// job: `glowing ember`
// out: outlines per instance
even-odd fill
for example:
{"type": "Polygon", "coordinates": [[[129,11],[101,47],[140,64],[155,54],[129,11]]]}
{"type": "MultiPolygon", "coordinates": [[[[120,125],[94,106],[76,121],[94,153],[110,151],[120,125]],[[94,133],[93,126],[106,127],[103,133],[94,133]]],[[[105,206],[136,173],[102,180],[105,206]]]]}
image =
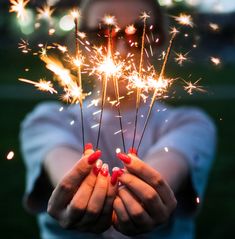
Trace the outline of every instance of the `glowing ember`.
{"type": "Polygon", "coordinates": [[[12,151],[11,151],[7,154],[7,158],[6,156],[7,160],[12,160],[14,156],[14,152],[12,151]]]}
{"type": "Polygon", "coordinates": [[[210,59],[213,64],[216,65],[216,66],[221,64],[221,62],[220,58],[212,57],[210,59]]]}
{"type": "Polygon", "coordinates": [[[209,23],[209,26],[211,30],[215,31],[219,31],[220,28],[218,24],[214,23],[209,23]]]}
{"type": "Polygon", "coordinates": [[[199,204],[200,204],[200,198],[198,197],[196,197],[196,203],[199,204]]]}
{"type": "Polygon", "coordinates": [[[193,27],[194,24],[193,23],[191,15],[187,15],[183,13],[182,13],[178,16],[173,17],[179,24],[187,26],[193,27]]]}
{"type": "Polygon", "coordinates": [[[125,33],[128,35],[134,35],[135,34],[137,30],[134,26],[135,25],[130,25],[125,28],[125,33]]]}

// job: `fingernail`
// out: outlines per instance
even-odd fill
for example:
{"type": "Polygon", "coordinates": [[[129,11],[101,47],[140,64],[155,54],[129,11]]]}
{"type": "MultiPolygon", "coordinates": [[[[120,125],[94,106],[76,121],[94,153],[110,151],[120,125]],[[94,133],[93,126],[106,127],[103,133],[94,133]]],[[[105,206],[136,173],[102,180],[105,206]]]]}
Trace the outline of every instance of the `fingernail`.
{"type": "Polygon", "coordinates": [[[126,164],[129,164],[131,162],[131,158],[127,155],[122,153],[118,153],[116,154],[118,158],[126,164]]]}
{"type": "Polygon", "coordinates": [[[87,143],[85,146],[85,151],[91,149],[93,149],[93,145],[91,143],[87,143]]]}
{"type": "Polygon", "coordinates": [[[109,173],[109,169],[108,164],[104,163],[106,164],[103,164],[101,170],[100,171],[101,175],[104,175],[102,176],[107,177],[109,173]]]}
{"type": "Polygon", "coordinates": [[[97,177],[101,169],[103,161],[102,163],[102,160],[98,159],[94,167],[93,168],[93,172],[97,177]]]}
{"type": "Polygon", "coordinates": [[[101,157],[101,152],[102,151],[98,150],[96,151],[89,156],[88,158],[88,162],[89,164],[93,164],[95,162],[97,162],[95,161],[101,157]]]}
{"type": "Polygon", "coordinates": [[[111,183],[114,187],[115,186],[118,180],[119,172],[120,169],[118,167],[114,167],[112,171],[111,179],[111,183]]]}
{"type": "Polygon", "coordinates": [[[124,170],[123,169],[119,169],[118,172],[118,176],[120,177],[124,172],[124,170]]]}
{"type": "Polygon", "coordinates": [[[130,148],[128,152],[131,154],[133,154],[137,155],[137,150],[134,148],[130,148]]]}

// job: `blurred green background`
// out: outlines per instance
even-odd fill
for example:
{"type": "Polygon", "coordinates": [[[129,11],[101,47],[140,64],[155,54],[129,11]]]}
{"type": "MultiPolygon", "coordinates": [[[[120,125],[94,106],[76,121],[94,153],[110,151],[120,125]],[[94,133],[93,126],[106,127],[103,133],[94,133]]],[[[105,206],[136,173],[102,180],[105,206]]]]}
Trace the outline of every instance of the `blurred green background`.
{"type": "MultiPolygon", "coordinates": [[[[235,119],[235,85],[234,81],[235,73],[235,53],[234,32],[231,26],[227,29],[225,24],[226,34],[222,32],[216,35],[207,35],[207,31],[201,27],[197,34],[206,34],[201,42],[201,48],[194,56],[192,53],[191,64],[186,63],[184,67],[179,67],[172,61],[167,70],[170,75],[176,75],[186,78],[191,72],[194,79],[203,78],[201,84],[206,85],[208,93],[202,95],[198,94],[188,97],[185,96],[170,100],[169,103],[175,105],[192,105],[200,107],[206,111],[213,119],[218,129],[218,147],[215,161],[209,181],[205,199],[200,213],[197,220],[197,238],[209,239],[231,238],[231,230],[233,230],[235,219],[235,178],[234,174],[235,164],[235,148],[234,141],[235,129],[234,125],[235,119]],[[223,63],[219,66],[213,65],[210,61],[210,57],[213,53],[220,56],[223,63]],[[218,40],[214,40],[217,36],[218,40]]],[[[25,170],[20,153],[18,136],[20,124],[26,114],[32,110],[36,104],[49,97],[48,96],[35,90],[31,87],[23,84],[17,81],[18,77],[25,75],[24,68],[34,69],[28,73],[29,78],[36,79],[42,73],[37,69],[38,61],[33,57],[23,55],[17,48],[17,43],[20,37],[18,30],[14,27],[14,22],[10,32],[8,26],[3,28],[0,24],[2,35],[0,49],[0,111],[1,117],[0,130],[1,134],[0,143],[0,182],[2,182],[0,203],[1,213],[0,219],[1,231],[1,238],[15,239],[18,238],[39,238],[35,218],[27,213],[22,206],[22,198],[24,190],[25,176],[25,170]],[[6,160],[7,154],[13,150],[15,154],[13,160],[6,160]]],[[[15,21],[10,17],[2,11],[0,17],[6,24],[15,21]]],[[[223,19],[228,17],[226,14],[223,19]]]]}

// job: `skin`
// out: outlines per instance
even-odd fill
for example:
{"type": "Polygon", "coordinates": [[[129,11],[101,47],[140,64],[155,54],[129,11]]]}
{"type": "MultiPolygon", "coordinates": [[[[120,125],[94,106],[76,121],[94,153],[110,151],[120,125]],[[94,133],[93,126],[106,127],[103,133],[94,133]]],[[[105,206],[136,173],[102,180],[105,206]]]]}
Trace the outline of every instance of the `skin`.
{"type": "MultiPolygon", "coordinates": [[[[131,159],[131,164],[125,164],[126,168],[124,174],[118,178],[123,185],[118,189],[117,184],[113,186],[110,182],[110,175],[105,177],[99,173],[97,177],[92,170],[94,166],[87,163],[87,159],[94,150],[86,150],[83,156],[76,150],[66,147],[56,148],[49,152],[44,161],[44,168],[52,184],[55,188],[48,203],[48,213],[56,219],[63,228],[71,228],[81,231],[100,233],[108,229],[112,225],[120,232],[127,235],[134,235],[143,233],[151,230],[155,227],[164,223],[169,219],[176,206],[177,202],[174,195],[184,184],[188,178],[188,166],[183,155],[176,151],[169,149],[168,153],[160,151],[144,159],[145,162],[154,158],[154,165],[149,165],[145,163],[132,153],[128,155],[131,159]]],[[[149,12],[151,8],[147,1],[136,0],[133,6],[133,0],[119,1],[115,1],[115,7],[107,0],[103,0],[96,4],[92,4],[88,9],[86,16],[86,20],[89,27],[93,28],[107,12],[115,15],[122,27],[134,22],[139,18],[140,9],[149,12]],[[123,14],[128,8],[128,14],[123,14]]],[[[135,102],[127,98],[125,104],[123,104],[126,108],[133,107],[135,102]]],[[[117,50],[125,52],[127,51],[125,44],[116,44],[117,50]]],[[[112,96],[112,91],[107,93],[112,96]]]]}

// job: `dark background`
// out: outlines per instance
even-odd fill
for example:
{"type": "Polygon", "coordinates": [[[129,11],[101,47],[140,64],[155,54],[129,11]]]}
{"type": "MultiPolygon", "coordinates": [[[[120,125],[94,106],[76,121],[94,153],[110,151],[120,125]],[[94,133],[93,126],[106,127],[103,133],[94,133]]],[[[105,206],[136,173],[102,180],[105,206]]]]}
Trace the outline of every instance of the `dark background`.
{"type": "MultiPolygon", "coordinates": [[[[235,178],[234,174],[235,166],[235,150],[234,140],[235,130],[234,126],[235,118],[235,86],[234,82],[235,72],[235,53],[234,14],[217,14],[213,13],[207,14],[198,13],[195,9],[189,9],[178,3],[175,8],[168,10],[169,14],[176,14],[183,9],[194,14],[196,21],[196,28],[194,36],[198,41],[199,48],[190,53],[191,62],[180,67],[172,60],[167,69],[169,75],[187,78],[191,74],[193,79],[203,78],[201,82],[209,91],[205,94],[196,94],[190,97],[180,93],[176,98],[169,100],[170,105],[193,105],[203,108],[213,119],[218,129],[218,147],[215,161],[209,181],[204,202],[197,220],[197,238],[213,239],[226,238],[231,238],[235,223],[235,178]],[[215,22],[221,25],[221,30],[216,33],[208,29],[208,22],[215,22]],[[222,60],[222,65],[216,66],[210,62],[210,56],[219,56],[222,60]]],[[[40,74],[39,61],[34,57],[23,54],[16,48],[20,38],[30,38],[30,36],[25,36],[21,33],[14,14],[9,14],[7,1],[0,1],[0,45],[0,126],[1,137],[0,142],[0,171],[1,193],[0,202],[1,214],[0,218],[1,232],[1,238],[39,238],[36,222],[34,217],[26,213],[22,206],[22,198],[24,190],[25,170],[19,148],[19,142],[18,137],[20,124],[25,115],[33,109],[35,105],[44,100],[49,98],[49,94],[44,94],[35,90],[29,86],[17,81],[18,77],[23,75],[25,68],[33,69],[28,73],[29,78],[35,79],[40,74]],[[6,160],[7,153],[12,150],[16,153],[12,160],[6,160]]],[[[179,39],[176,46],[181,47],[179,39]]]]}

